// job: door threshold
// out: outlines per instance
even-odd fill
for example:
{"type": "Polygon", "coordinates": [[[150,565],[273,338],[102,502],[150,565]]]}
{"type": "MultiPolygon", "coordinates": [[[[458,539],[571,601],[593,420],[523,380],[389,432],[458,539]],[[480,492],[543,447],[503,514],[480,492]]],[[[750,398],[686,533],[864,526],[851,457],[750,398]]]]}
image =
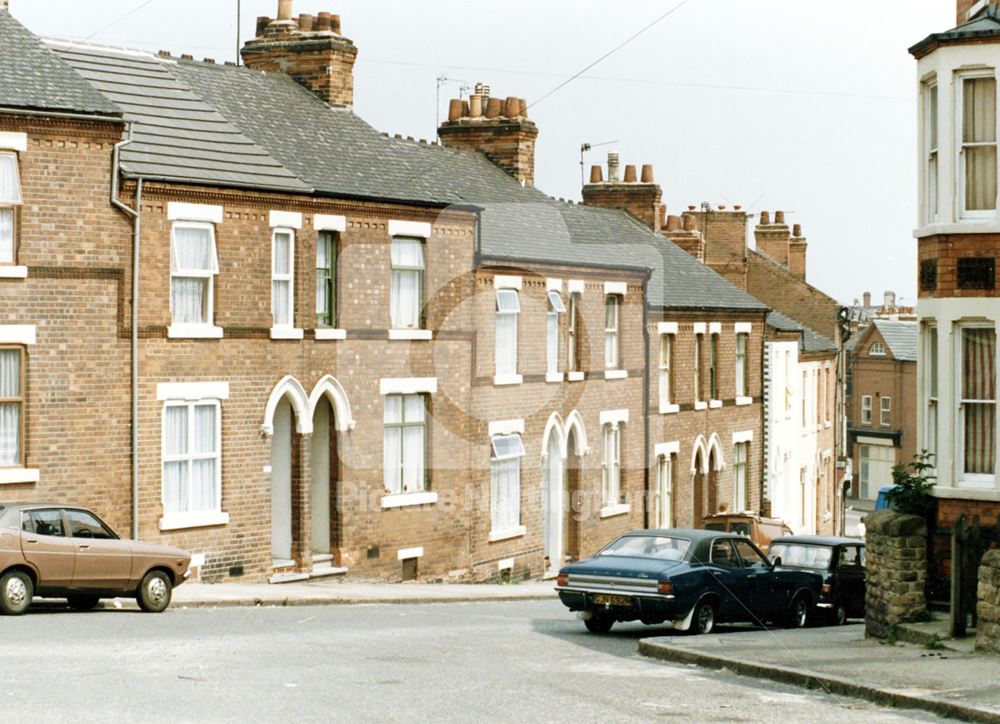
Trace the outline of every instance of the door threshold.
{"type": "Polygon", "coordinates": [[[271,584],[278,584],[289,583],[308,580],[310,576],[306,573],[301,573],[289,572],[287,573],[277,573],[271,576],[267,581],[271,584]]]}
{"type": "Polygon", "coordinates": [[[308,574],[308,578],[310,579],[343,575],[347,573],[349,569],[347,567],[317,566],[308,574]]]}

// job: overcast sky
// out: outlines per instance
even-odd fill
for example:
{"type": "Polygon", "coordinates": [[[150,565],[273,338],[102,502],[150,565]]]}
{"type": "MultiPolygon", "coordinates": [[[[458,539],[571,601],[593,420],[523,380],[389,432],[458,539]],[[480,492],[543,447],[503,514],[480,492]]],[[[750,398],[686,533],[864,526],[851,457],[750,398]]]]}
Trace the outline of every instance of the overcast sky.
{"type": "MultiPolygon", "coordinates": [[[[609,147],[620,152],[623,163],[653,163],[670,214],[702,202],[740,204],[754,211],[784,209],[809,239],[808,281],[847,304],[869,289],[877,300],[884,289],[894,289],[906,305],[915,303],[916,291],[916,168],[915,65],[906,48],[927,35],[954,26],[954,0],[847,0],[825,3],[796,0],[688,0],[677,11],[586,74],[529,110],[540,129],[536,160],[536,185],[554,197],[580,198],[580,143],[618,142],[589,152],[586,165],[603,161],[609,147]]],[[[431,139],[435,133],[437,77],[490,82],[495,96],[517,95],[533,102],[676,5],[682,0],[511,0],[490,4],[461,0],[295,0],[294,13],[328,11],[342,15],[344,33],[360,48],[356,70],[356,111],[380,130],[431,139]]],[[[226,60],[236,58],[236,0],[11,0],[12,14],[36,34],[226,60]]],[[[242,0],[242,37],[252,36],[257,15],[275,15],[278,0],[242,0]]],[[[441,90],[441,114],[462,83],[450,81],[441,90]]]]}

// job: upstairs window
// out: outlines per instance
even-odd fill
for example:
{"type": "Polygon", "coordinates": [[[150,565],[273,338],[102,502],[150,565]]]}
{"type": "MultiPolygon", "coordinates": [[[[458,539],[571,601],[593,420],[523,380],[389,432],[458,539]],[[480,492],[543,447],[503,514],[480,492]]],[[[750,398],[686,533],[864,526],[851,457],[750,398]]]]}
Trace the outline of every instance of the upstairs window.
{"type": "Polygon", "coordinates": [[[923,93],[924,104],[925,160],[925,221],[930,222],[936,221],[939,213],[938,186],[938,88],[936,82],[929,82],[924,84],[923,93]]]}
{"type": "Polygon", "coordinates": [[[294,301],[294,233],[288,229],[276,229],[273,234],[272,251],[272,324],[276,327],[293,327],[294,301]]]}
{"type": "Polygon", "coordinates": [[[496,375],[517,375],[518,331],[518,318],[520,311],[519,296],[517,291],[510,289],[499,289],[496,293],[496,320],[495,349],[496,375]]]}
{"type": "Polygon", "coordinates": [[[548,373],[557,375],[559,368],[559,315],[567,311],[559,292],[553,290],[548,292],[548,304],[546,324],[546,368],[548,373]]]}
{"type": "Polygon", "coordinates": [[[962,208],[966,216],[984,216],[996,209],[997,187],[996,108],[996,79],[991,76],[964,76],[959,86],[961,94],[961,123],[960,176],[962,208]]]}
{"type": "Polygon", "coordinates": [[[391,328],[396,329],[421,329],[421,312],[423,301],[423,288],[425,268],[424,245],[422,240],[414,238],[393,238],[391,245],[391,279],[390,308],[391,328]]]}
{"type": "Polygon", "coordinates": [[[704,334],[695,333],[694,375],[695,401],[704,401],[704,394],[702,374],[703,368],[703,351],[704,334]]]}
{"type": "Polygon", "coordinates": [[[719,334],[711,334],[710,339],[709,381],[709,389],[710,399],[715,400],[720,399],[719,390],[719,377],[718,373],[719,351],[719,334]]]}
{"type": "Polygon", "coordinates": [[[24,429],[24,388],[23,365],[24,355],[23,348],[17,347],[0,348],[0,467],[22,466],[24,459],[23,433],[24,429]]]}
{"type": "Polygon", "coordinates": [[[186,222],[174,222],[172,229],[171,262],[171,311],[173,324],[193,324],[210,325],[213,320],[213,301],[214,277],[219,271],[213,224],[186,222]]]}
{"type": "Polygon", "coordinates": [[[569,300],[569,311],[567,343],[567,366],[569,371],[574,372],[578,372],[582,371],[581,362],[580,344],[581,332],[579,318],[580,293],[571,293],[569,300]]]}
{"type": "Polygon", "coordinates": [[[337,238],[334,233],[325,231],[319,233],[317,237],[316,258],[316,274],[315,278],[316,290],[316,326],[323,328],[335,327],[337,322],[336,296],[337,238]]]}
{"type": "Polygon", "coordinates": [[[660,339],[659,372],[660,378],[660,405],[663,407],[674,403],[674,380],[673,376],[674,334],[661,334],[660,339]]]}
{"type": "Polygon", "coordinates": [[[870,425],[872,421],[872,397],[869,395],[863,395],[861,398],[861,423],[865,425],[870,425]]]}
{"type": "Polygon", "coordinates": [[[747,352],[749,335],[745,333],[740,333],[736,335],[736,355],[735,384],[737,397],[744,397],[748,396],[748,357],[747,352]]]}
{"type": "Polygon", "coordinates": [[[869,356],[886,356],[886,350],[884,344],[881,342],[874,342],[869,349],[869,356]]]}
{"type": "Polygon", "coordinates": [[[620,356],[620,314],[621,298],[616,295],[607,295],[605,303],[605,369],[618,369],[621,363],[620,356]]]}
{"type": "Polygon", "coordinates": [[[885,396],[880,398],[880,426],[890,426],[891,410],[891,397],[885,396]]]}
{"type": "Polygon", "coordinates": [[[0,264],[13,264],[15,260],[15,207],[21,205],[22,201],[18,170],[17,157],[14,153],[0,153],[0,264]]]}

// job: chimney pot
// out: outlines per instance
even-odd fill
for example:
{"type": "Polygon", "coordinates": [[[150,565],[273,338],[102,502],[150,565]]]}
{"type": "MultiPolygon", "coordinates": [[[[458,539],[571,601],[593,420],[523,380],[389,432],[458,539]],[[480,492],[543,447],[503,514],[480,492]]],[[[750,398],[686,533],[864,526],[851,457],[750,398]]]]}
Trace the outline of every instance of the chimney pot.
{"type": "Polygon", "coordinates": [[[863,293],[863,307],[871,307],[871,293],[867,291],[863,293]]]}
{"type": "Polygon", "coordinates": [[[261,37],[264,33],[267,27],[270,23],[270,18],[266,16],[258,16],[257,20],[256,31],[256,37],[261,37]]]}
{"type": "Polygon", "coordinates": [[[475,118],[482,117],[483,112],[482,102],[483,98],[480,94],[473,94],[470,98],[470,117],[475,118]]]}
{"type": "Polygon", "coordinates": [[[475,93],[481,95],[485,98],[490,98],[491,94],[491,88],[490,84],[482,82],[477,82],[475,86],[475,93]]]}
{"type": "Polygon", "coordinates": [[[171,52],[167,50],[159,50],[157,54],[160,57],[171,57],[171,52]]]}
{"type": "Polygon", "coordinates": [[[518,98],[514,97],[509,97],[505,100],[503,115],[509,118],[517,118],[520,114],[520,102],[518,98]]]}
{"type": "Polygon", "coordinates": [[[694,205],[689,205],[688,208],[689,211],[695,211],[697,207],[694,205]]]}
{"type": "Polygon", "coordinates": [[[182,54],[181,57],[182,60],[193,60],[193,55],[191,54],[182,54]]]}
{"type": "Polygon", "coordinates": [[[695,218],[693,215],[683,215],[683,229],[686,231],[696,231],[695,218]]]}
{"type": "Polygon", "coordinates": [[[770,225],[770,215],[769,211],[761,211],[760,214],[759,225],[770,225]]]}
{"type": "Polygon", "coordinates": [[[341,16],[336,14],[331,16],[331,31],[340,36],[342,33],[341,16]]]}
{"type": "Polygon", "coordinates": [[[462,117],[464,101],[460,99],[451,99],[449,106],[449,110],[448,121],[453,122],[457,121],[462,117]]]}
{"type": "Polygon", "coordinates": [[[470,105],[468,100],[462,100],[462,112],[461,117],[469,117],[471,112],[470,105]]]}
{"type": "Polygon", "coordinates": [[[884,307],[895,307],[895,294],[892,290],[888,290],[884,292],[884,307]]]}
{"type": "Polygon", "coordinates": [[[498,98],[489,97],[487,103],[485,116],[491,119],[496,118],[502,115],[503,107],[503,101],[498,98]]]}
{"type": "Polygon", "coordinates": [[[619,173],[620,161],[618,152],[609,152],[608,157],[608,182],[615,183],[619,181],[619,173]]]}
{"type": "Polygon", "coordinates": [[[525,98],[519,98],[519,116],[524,118],[528,118],[528,105],[525,98]]]}
{"type": "Polygon", "coordinates": [[[314,26],[315,16],[311,14],[299,14],[298,21],[300,32],[311,32],[314,26]]]}
{"type": "Polygon", "coordinates": [[[636,168],[634,164],[629,164],[625,166],[624,181],[626,183],[633,183],[637,182],[636,168]]]}
{"type": "Polygon", "coordinates": [[[785,216],[784,211],[775,211],[774,223],[777,225],[785,225],[785,216]]]}
{"type": "Polygon", "coordinates": [[[796,223],[793,227],[793,232],[792,236],[795,237],[800,237],[802,236],[801,229],[801,224],[796,223]]]}
{"type": "Polygon", "coordinates": [[[292,0],[278,0],[278,11],[277,20],[290,20],[292,17],[292,0]]]}
{"type": "Polygon", "coordinates": [[[216,63],[215,59],[209,58],[205,58],[204,57],[203,62],[207,64],[214,64],[216,63]]]}
{"type": "Polygon", "coordinates": [[[666,220],[666,227],[668,232],[680,231],[683,227],[683,222],[681,216],[669,215],[666,220]]]}
{"type": "Polygon", "coordinates": [[[733,207],[735,211],[739,211],[742,210],[742,205],[737,204],[733,207]]]}
{"type": "Polygon", "coordinates": [[[643,164],[641,171],[641,181],[644,183],[654,183],[653,166],[650,164],[643,164]]]}
{"type": "Polygon", "coordinates": [[[719,207],[718,207],[720,211],[725,211],[726,209],[726,205],[724,204],[719,204],[719,207]]]}
{"type": "Polygon", "coordinates": [[[314,29],[319,32],[332,32],[332,17],[331,13],[323,11],[318,13],[314,23],[314,29]]]}
{"type": "Polygon", "coordinates": [[[599,183],[603,182],[603,170],[601,165],[597,164],[591,166],[590,183],[599,183]]]}

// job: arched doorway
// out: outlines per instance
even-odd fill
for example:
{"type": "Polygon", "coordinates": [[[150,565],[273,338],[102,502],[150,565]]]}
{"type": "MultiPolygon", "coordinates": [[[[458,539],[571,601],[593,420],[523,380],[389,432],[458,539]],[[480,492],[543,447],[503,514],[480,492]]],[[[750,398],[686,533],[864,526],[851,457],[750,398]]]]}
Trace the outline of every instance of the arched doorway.
{"type": "Polygon", "coordinates": [[[719,473],[720,465],[717,451],[713,448],[710,452],[708,460],[708,473],[705,478],[706,482],[706,505],[705,516],[713,515],[719,512],[719,473]]]}
{"type": "Polygon", "coordinates": [[[564,560],[563,535],[563,514],[564,470],[561,446],[558,434],[549,434],[544,462],[544,554],[548,562],[547,569],[550,573],[558,572],[564,560]]]}
{"type": "Polygon", "coordinates": [[[582,467],[584,447],[580,439],[580,433],[574,425],[568,429],[566,467],[566,490],[567,500],[565,522],[565,555],[568,559],[577,560],[581,557],[580,540],[580,529],[586,503],[582,492],[582,467]]]}
{"type": "Polygon", "coordinates": [[[313,415],[313,433],[310,443],[310,541],[314,568],[333,565],[339,552],[340,521],[336,503],[336,490],[338,462],[335,417],[333,406],[325,396],[317,402],[313,415]]]}

